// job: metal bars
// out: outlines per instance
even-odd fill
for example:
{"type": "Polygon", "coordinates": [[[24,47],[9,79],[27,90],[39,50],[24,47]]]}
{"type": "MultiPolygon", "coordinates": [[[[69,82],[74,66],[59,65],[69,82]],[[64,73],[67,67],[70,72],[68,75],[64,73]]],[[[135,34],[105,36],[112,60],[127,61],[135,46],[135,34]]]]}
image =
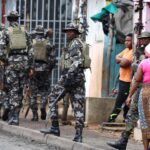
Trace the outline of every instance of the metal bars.
{"type": "MultiPolygon", "coordinates": [[[[72,19],[72,0],[26,0],[17,0],[17,9],[19,13],[21,16],[19,19],[19,23],[23,25],[25,25],[26,28],[30,33],[37,25],[42,24],[45,29],[52,28],[53,30],[53,36],[51,40],[53,45],[55,45],[57,54],[57,59],[59,60],[61,53],[61,48],[66,47],[66,37],[64,33],[62,33],[62,28],[64,28],[72,19]]],[[[60,76],[60,70],[59,66],[55,66],[57,67],[53,70],[51,77],[51,85],[55,84],[59,78],[60,76]]]]}

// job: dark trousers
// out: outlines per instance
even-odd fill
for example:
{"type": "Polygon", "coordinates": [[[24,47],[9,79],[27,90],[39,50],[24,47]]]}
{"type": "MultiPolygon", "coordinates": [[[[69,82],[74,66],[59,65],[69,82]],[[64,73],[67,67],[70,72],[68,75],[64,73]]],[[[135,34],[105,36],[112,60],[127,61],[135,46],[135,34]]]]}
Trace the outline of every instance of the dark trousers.
{"type": "MultiPolygon", "coordinates": [[[[112,121],[113,123],[119,114],[121,110],[122,106],[125,102],[127,98],[129,93],[130,83],[131,82],[127,82],[121,81],[119,79],[119,89],[115,104],[113,109],[109,117],[108,121],[110,122],[112,121]]],[[[128,106],[124,105],[123,110],[124,111],[123,116],[125,120],[126,118],[126,116],[129,109],[128,106]]]]}

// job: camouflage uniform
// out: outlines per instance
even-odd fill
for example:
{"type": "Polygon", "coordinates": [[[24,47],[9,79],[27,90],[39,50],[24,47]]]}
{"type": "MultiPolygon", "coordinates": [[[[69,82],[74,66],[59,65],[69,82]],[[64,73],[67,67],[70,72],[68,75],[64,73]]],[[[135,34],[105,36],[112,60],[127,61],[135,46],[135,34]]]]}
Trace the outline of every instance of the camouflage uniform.
{"type": "MultiPolygon", "coordinates": [[[[49,90],[50,86],[50,74],[55,65],[56,60],[55,59],[55,53],[54,49],[49,40],[48,38],[47,40],[45,36],[44,38],[44,28],[40,25],[36,27],[35,32],[35,37],[34,41],[38,41],[39,43],[46,40],[45,47],[46,45],[46,48],[47,62],[46,62],[42,60],[36,60],[38,59],[34,58],[34,73],[35,74],[31,80],[31,84],[32,94],[30,104],[31,110],[32,108],[33,116],[32,121],[36,121],[38,120],[38,116],[37,109],[38,111],[37,100],[37,95],[40,95],[41,97],[41,119],[44,120],[45,120],[46,116],[46,107],[48,95],[49,90]]],[[[36,51],[35,49],[34,51],[36,51]]],[[[43,49],[42,50],[43,52],[43,49]]]]}
{"type": "MultiPolygon", "coordinates": [[[[69,92],[68,94],[67,92],[63,99],[63,110],[61,120],[62,120],[62,124],[65,125],[70,124],[68,120],[67,119],[68,110],[71,99],[69,92]]],[[[62,51],[60,62],[60,66],[62,73],[66,71],[64,70],[67,69],[65,64],[68,63],[64,61],[67,59],[65,59],[68,54],[68,50],[65,48],[63,48],[62,51]]]]}
{"type": "MultiPolygon", "coordinates": [[[[130,103],[130,108],[127,115],[126,123],[126,127],[124,131],[122,132],[121,137],[118,141],[114,142],[108,142],[107,144],[112,147],[118,149],[123,149],[125,150],[128,142],[128,139],[130,135],[132,132],[132,131],[136,125],[139,118],[138,109],[138,100],[141,89],[141,87],[139,86],[136,91],[132,98],[131,105],[130,103]]],[[[143,60],[144,49],[146,45],[150,42],[150,32],[143,32],[138,38],[138,43],[136,53],[137,62],[135,62],[132,64],[132,68],[133,72],[136,72],[136,70],[140,61],[141,61],[142,58],[143,60]],[[145,43],[140,43],[140,39],[142,42],[145,41],[145,43]]]]}
{"type": "MultiPolygon", "coordinates": [[[[0,29],[0,73],[1,71],[0,76],[0,112],[1,112],[2,104],[3,106],[5,96],[6,94],[4,90],[4,77],[5,79],[4,73],[5,65],[6,55],[4,47],[4,42],[2,37],[4,30],[4,26],[5,25],[1,24],[0,29]]],[[[1,118],[1,113],[0,115],[1,118]]]]}
{"type": "MultiPolygon", "coordinates": [[[[7,96],[5,101],[6,101],[9,103],[10,113],[8,124],[20,125],[19,124],[19,113],[22,105],[22,101],[23,87],[25,81],[27,70],[30,67],[32,67],[33,61],[33,52],[31,48],[31,41],[29,36],[26,31],[25,36],[26,40],[26,48],[22,49],[11,49],[9,53],[8,52],[8,56],[7,60],[8,64],[5,69],[6,80],[7,96]]],[[[7,14],[7,18],[10,24],[9,28],[10,27],[14,28],[15,27],[19,28],[20,27],[18,23],[17,23],[19,15],[18,14],[16,11],[12,11],[8,16],[7,14]]],[[[5,46],[9,48],[10,44],[10,39],[9,41],[10,36],[10,32],[8,27],[8,30],[5,31],[3,35],[3,39],[5,43],[5,46]]]]}
{"type": "Polygon", "coordinates": [[[76,38],[77,35],[80,34],[78,30],[77,26],[71,23],[71,24],[66,25],[68,26],[64,29],[64,32],[68,32],[73,31],[76,35],[69,43],[67,48],[68,50],[68,56],[66,56],[66,62],[68,61],[66,68],[63,72],[57,84],[55,85],[50,94],[49,108],[51,108],[50,111],[50,115],[52,123],[52,125],[50,129],[42,129],[41,131],[42,133],[53,134],[57,136],[59,136],[60,135],[58,119],[58,105],[55,105],[52,109],[51,107],[53,103],[58,96],[60,94],[61,94],[64,89],[68,92],[69,92],[72,100],[72,104],[74,112],[76,122],[75,125],[76,133],[74,139],[74,141],[78,142],[82,142],[82,132],[84,125],[84,114],[85,94],[85,80],[84,69],[80,66],[83,64],[83,60],[81,50],[82,46],[80,42],[76,38]]]}

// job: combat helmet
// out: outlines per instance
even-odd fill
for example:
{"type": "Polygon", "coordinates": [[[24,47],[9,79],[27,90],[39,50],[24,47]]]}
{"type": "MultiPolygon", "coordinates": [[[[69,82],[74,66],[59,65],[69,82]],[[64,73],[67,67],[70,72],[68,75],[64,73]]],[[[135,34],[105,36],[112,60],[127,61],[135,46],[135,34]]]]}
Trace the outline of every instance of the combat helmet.
{"type": "Polygon", "coordinates": [[[11,13],[10,11],[8,15],[5,16],[11,18],[16,18],[20,17],[20,16],[17,11],[11,11],[11,13]]]}
{"type": "Polygon", "coordinates": [[[11,11],[11,13],[10,11],[8,15],[3,15],[6,16],[8,21],[12,22],[13,21],[17,21],[20,16],[17,11],[11,11]]]}
{"type": "Polygon", "coordinates": [[[145,38],[150,38],[150,32],[142,32],[141,35],[138,36],[138,39],[145,38]]]}
{"type": "Polygon", "coordinates": [[[72,30],[77,32],[77,34],[81,34],[81,32],[79,30],[78,24],[77,26],[75,23],[69,23],[63,30],[63,32],[68,32],[66,31],[72,30]]]}
{"type": "Polygon", "coordinates": [[[35,29],[34,33],[35,31],[35,34],[44,34],[44,29],[42,25],[38,25],[35,29]]]}

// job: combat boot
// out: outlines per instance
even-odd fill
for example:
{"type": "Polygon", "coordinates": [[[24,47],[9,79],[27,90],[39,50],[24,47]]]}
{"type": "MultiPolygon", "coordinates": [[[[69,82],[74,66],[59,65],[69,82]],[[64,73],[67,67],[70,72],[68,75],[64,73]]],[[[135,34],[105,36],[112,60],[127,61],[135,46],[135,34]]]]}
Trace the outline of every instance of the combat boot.
{"type": "Polygon", "coordinates": [[[127,145],[130,134],[130,132],[125,131],[123,132],[122,133],[121,138],[119,140],[115,142],[107,142],[108,145],[119,150],[126,150],[127,145]]]}
{"type": "Polygon", "coordinates": [[[11,109],[8,108],[4,109],[4,111],[2,115],[2,120],[4,121],[8,120],[8,118],[10,110],[11,109]]]}
{"type": "Polygon", "coordinates": [[[59,125],[58,121],[52,121],[52,126],[50,128],[46,129],[41,129],[40,132],[46,134],[52,134],[56,136],[60,136],[60,132],[59,125]]]}
{"type": "Polygon", "coordinates": [[[9,121],[8,119],[8,124],[11,125],[19,125],[19,112],[18,112],[15,111],[11,112],[10,116],[11,114],[9,121]]]}
{"type": "Polygon", "coordinates": [[[45,108],[41,108],[41,120],[45,120],[46,118],[46,109],[45,108]]]}
{"type": "Polygon", "coordinates": [[[37,110],[32,110],[33,116],[31,120],[32,121],[38,121],[38,114],[37,110]]]}
{"type": "Polygon", "coordinates": [[[73,141],[82,143],[82,134],[83,128],[78,128],[77,127],[75,136],[73,140],[73,141]]]}

